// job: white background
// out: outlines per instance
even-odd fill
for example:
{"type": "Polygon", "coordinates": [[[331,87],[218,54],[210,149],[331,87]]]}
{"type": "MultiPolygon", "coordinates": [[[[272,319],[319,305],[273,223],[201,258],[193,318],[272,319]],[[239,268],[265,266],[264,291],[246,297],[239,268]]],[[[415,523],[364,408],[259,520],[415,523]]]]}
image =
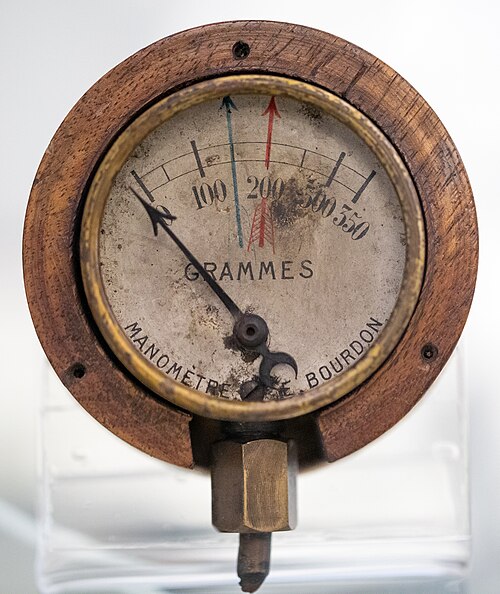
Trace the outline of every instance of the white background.
{"type": "Polygon", "coordinates": [[[497,387],[498,362],[494,345],[500,333],[497,310],[499,287],[498,281],[500,196],[498,188],[500,121],[499,79],[500,67],[500,12],[493,1],[428,1],[406,3],[394,0],[329,1],[285,2],[277,0],[238,2],[184,0],[180,2],[116,0],[0,0],[0,180],[1,206],[0,259],[2,268],[0,353],[2,385],[0,400],[0,594],[28,594],[36,592],[33,582],[33,523],[36,461],[35,404],[41,381],[43,355],[31,325],[22,287],[21,254],[22,223],[30,187],[38,164],[53,133],[71,107],[99,77],[130,54],[164,36],[199,24],[234,19],[262,19],[290,21],[319,28],[348,39],[381,58],[409,80],[433,107],[450,132],[464,160],[475,194],[480,226],[480,271],[475,300],[465,333],[470,401],[472,517],[474,548],[468,591],[477,594],[500,592],[500,404],[497,387]]]}

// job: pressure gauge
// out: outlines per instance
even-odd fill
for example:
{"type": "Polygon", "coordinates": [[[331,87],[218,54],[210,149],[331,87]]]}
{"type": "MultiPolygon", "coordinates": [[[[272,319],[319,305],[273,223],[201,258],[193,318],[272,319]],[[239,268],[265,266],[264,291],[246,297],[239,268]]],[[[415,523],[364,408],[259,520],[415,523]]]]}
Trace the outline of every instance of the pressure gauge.
{"type": "Polygon", "coordinates": [[[228,420],[276,420],[304,414],[343,396],[368,377],[396,346],[414,309],[420,289],[425,259],[423,220],[417,194],[401,158],[377,128],[357,110],[335,95],[301,82],[275,76],[238,75],[197,83],[156,103],[125,129],[107,152],[92,181],[83,214],[80,247],[84,287],[92,313],[106,342],[131,373],[158,395],[197,414],[228,420]]]}
{"type": "Polygon", "coordinates": [[[26,287],[34,322],[50,361],[69,390],[105,426],[140,449],[180,466],[211,466],[213,490],[213,521],[218,530],[241,533],[238,571],[244,591],[256,590],[269,571],[270,533],[295,526],[294,480],[297,466],[334,460],[360,448],[397,422],[423,394],[447,360],[463,327],[473,293],[477,259],[477,233],[472,196],[462,164],[446,130],[422,98],[398,75],[364,51],[331,35],[292,25],[261,22],[210,25],[161,40],[114,68],[80,100],[58,131],[38,171],[28,209],[25,238],[26,287]]]}

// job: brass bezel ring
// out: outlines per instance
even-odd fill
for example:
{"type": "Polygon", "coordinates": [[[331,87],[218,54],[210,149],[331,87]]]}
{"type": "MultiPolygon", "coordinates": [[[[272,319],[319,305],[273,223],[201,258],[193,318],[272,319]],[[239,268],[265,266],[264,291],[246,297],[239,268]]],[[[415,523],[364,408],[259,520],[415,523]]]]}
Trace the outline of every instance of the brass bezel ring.
{"type": "Polygon", "coordinates": [[[92,314],[105,340],[117,357],[133,376],[154,392],[177,406],[202,416],[223,420],[244,421],[269,421],[297,417],[321,408],[348,394],[374,373],[383,363],[401,339],[410,320],[418,300],[423,280],[425,264],[425,230],[419,198],[409,172],[396,150],[382,132],[366,117],[351,105],[332,93],[307,83],[284,77],[251,74],[227,76],[196,83],[170,95],[151,106],[124,129],[106,153],[93,178],[86,198],[81,227],[80,244],[80,259],[83,284],[92,314]],[[345,124],[360,137],[376,156],[388,174],[400,201],[405,225],[407,248],[404,274],[396,305],[387,323],[369,351],[344,373],[307,392],[286,399],[260,402],[243,402],[236,400],[226,400],[197,391],[172,379],[138,353],[118,324],[107,299],[100,272],[99,259],[99,232],[105,205],[115,177],[137,145],[159,126],[178,113],[198,104],[230,94],[262,94],[285,95],[323,110],[345,124]]]}

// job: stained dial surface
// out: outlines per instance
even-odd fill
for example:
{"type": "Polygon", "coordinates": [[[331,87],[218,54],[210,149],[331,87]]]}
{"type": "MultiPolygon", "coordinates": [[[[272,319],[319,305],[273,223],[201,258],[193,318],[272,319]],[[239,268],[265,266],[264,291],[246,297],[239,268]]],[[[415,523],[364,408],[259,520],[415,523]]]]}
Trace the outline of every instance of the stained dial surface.
{"type": "Polygon", "coordinates": [[[99,259],[105,293],[113,314],[136,352],[168,376],[198,391],[229,399],[245,399],[259,380],[262,355],[235,343],[233,332],[234,320],[229,310],[162,226],[156,228],[147,206],[152,207],[242,312],[256,314],[264,319],[270,332],[265,345],[269,352],[290,354],[297,368],[283,362],[272,367],[270,385],[260,392],[263,400],[288,398],[317,386],[345,372],[372,348],[394,309],[402,283],[406,254],[406,239],[401,204],[381,162],[353,131],[330,115],[292,98],[245,94],[205,102],[177,114],[150,134],[134,151],[116,177],[104,209],[99,238],[99,259]]]}

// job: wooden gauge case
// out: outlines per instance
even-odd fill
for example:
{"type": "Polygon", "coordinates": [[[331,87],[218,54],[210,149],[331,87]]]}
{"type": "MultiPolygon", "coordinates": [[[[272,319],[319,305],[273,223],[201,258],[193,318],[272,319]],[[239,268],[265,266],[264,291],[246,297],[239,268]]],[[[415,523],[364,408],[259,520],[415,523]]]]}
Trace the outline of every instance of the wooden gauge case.
{"type": "Polygon", "coordinates": [[[209,444],[220,436],[220,422],[195,416],[178,408],[151,392],[123,367],[102,338],[87,305],[81,279],[79,245],[81,217],[86,194],[94,174],[109,146],[129,123],[154,102],[197,82],[230,74],[269,74],[308,82],[340,97],[366,115],[385,135],[405,163],[420,198],[426,234],[426,256],[424,278],[418,301],[403,337],[381,366],[363,383],[341,399],[313,413],[283,422],[282,433],[297,440],[300,459],[304,465],[321,460],[333,461],[354,452],[387,431],[411,409],[434,381],[452,352],[465,323],[475,287],[478,251],[477,228],[473,197],[462,161],[444,126],[420,95],[397,73],[369,53],[333,35],[296,25],[258,21],[206,25],[165,38],[134,54],[99,80],[72,109],[52,139],[35,177],[26,216],[24,239],[24,267],[26,291],[32,317],[44,350],[63,383],[86,410],[113,433],[152,456],[183,467],[205,466],[209,444]]]}

